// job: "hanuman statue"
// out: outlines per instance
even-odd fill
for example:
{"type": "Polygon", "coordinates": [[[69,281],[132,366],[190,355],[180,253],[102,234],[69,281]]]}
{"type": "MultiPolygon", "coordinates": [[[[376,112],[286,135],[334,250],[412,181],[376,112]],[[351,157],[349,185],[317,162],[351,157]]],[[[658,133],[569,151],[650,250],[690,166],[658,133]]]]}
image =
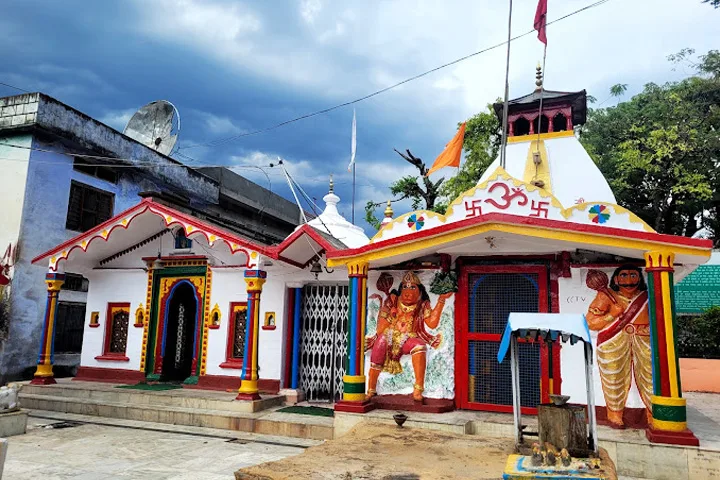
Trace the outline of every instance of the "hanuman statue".
{"type": "Polygon", "coordinates": [[[390,292],[391,284],[382,285],[383,276],[378,282],[378,288],[387,294],[381,306],[378,316],[377,330],[374,336],[366,338],[366,350],[371,349],[371,364],[369,373],[367,398],[375,397],[378,377],[381,371],[395,374],[403,372],[400,360],[403,355],[411,355],[415,381],[412,397],[415,401],[422,402],[426,367],[426,356],[427,346],[438,348],[442,339],[441,334],[433,335],[426,330],[426,326],[432,329],[437,328],[445,302],[453,293],[440,294],[436,307],[432,308],[428,293],[415,273],[407,271],[402,280],[399,292],[390,292]]]}

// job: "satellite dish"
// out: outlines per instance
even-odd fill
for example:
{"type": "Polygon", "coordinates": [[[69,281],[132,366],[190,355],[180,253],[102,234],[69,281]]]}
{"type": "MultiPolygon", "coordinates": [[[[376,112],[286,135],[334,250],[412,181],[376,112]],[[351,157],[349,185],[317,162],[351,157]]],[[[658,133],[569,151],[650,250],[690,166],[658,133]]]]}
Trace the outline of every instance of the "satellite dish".
{"type": "Polygon", "coordinates": [[[177,109],[170,101],[160,100],[149,103],[138,110],[129,121],[123,132],[127,136],[165,155],[170,155],[177,141],[180,130],[180,117],[177,109]]]}

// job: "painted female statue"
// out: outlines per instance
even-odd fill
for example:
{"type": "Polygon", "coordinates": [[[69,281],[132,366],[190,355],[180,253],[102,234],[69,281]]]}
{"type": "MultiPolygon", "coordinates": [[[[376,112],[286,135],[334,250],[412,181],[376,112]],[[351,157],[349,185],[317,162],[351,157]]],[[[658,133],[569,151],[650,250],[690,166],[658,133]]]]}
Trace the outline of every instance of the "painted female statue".
{"type": "Polygon", "coordinates": [[[390,291],[391,283],[381,288],[380,281],[378,286],[386,295],[379,312],[376,335],[366,338],[366,350],[371,349],[371,363],[368,380],[368,399],[375,395],[379,373],[383,371],[393,374],[402,373],[400,360],[403,355],[411,355],[415,380],[413,399],[419,402],[423,400],[427,347],[438,348],[442,339],[441,334],[433,335],[426,330],[426,326],[432,329],[437,328],[445,302],[453,293],[440,294],[436,307],[432,308],[428,293],[415,273],[407,271],[402,280],[399,292],[390,291]]]}

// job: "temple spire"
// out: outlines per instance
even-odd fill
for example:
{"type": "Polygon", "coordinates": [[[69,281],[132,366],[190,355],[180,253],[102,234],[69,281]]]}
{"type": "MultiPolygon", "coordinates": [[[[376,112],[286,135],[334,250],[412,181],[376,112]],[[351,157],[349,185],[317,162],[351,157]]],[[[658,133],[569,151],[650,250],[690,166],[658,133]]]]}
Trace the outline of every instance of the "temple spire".
{"type": "Polygon", "coordinates": [[[384,212],[384,217],[382,221],[381,222],[381,227],[387,224],[392,222],[393,217],[394,213],[392,208],[391,205],[391,200],[388,200],[387,203],[386,208],[384,212]]]}

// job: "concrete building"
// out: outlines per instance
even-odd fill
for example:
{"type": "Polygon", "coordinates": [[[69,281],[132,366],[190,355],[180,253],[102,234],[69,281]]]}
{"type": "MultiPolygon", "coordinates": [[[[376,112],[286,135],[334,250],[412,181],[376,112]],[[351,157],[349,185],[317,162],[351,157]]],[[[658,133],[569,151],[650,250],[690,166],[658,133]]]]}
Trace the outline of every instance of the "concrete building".
{"type": "MultiPolygon", "coordinates": [[[[46,290],[43,284],[45,268],[29,264],[30,260],[42,252],[105,221],[148,197],[261,245],[277,244],[299,224],[300,212],[295,204],[245,179],[225,168],[193,169],[42,93],[0,98],[0,170],[4,185],[0,194],[0,247],[9,252],[2,261],[3,274],[12,279],[3,294],[9,305],[9,326],[6,332],[0,332],[0,383],[20,378],[31,378],[36,365],[46,299],[46,290]],[[107,157],[95,159],[83,155],[107,157]]],[[[88,284],[86,277],[71,275],[59,294],[55,355],[59,375],[73,373],[79,363],[88,284]]]]}

